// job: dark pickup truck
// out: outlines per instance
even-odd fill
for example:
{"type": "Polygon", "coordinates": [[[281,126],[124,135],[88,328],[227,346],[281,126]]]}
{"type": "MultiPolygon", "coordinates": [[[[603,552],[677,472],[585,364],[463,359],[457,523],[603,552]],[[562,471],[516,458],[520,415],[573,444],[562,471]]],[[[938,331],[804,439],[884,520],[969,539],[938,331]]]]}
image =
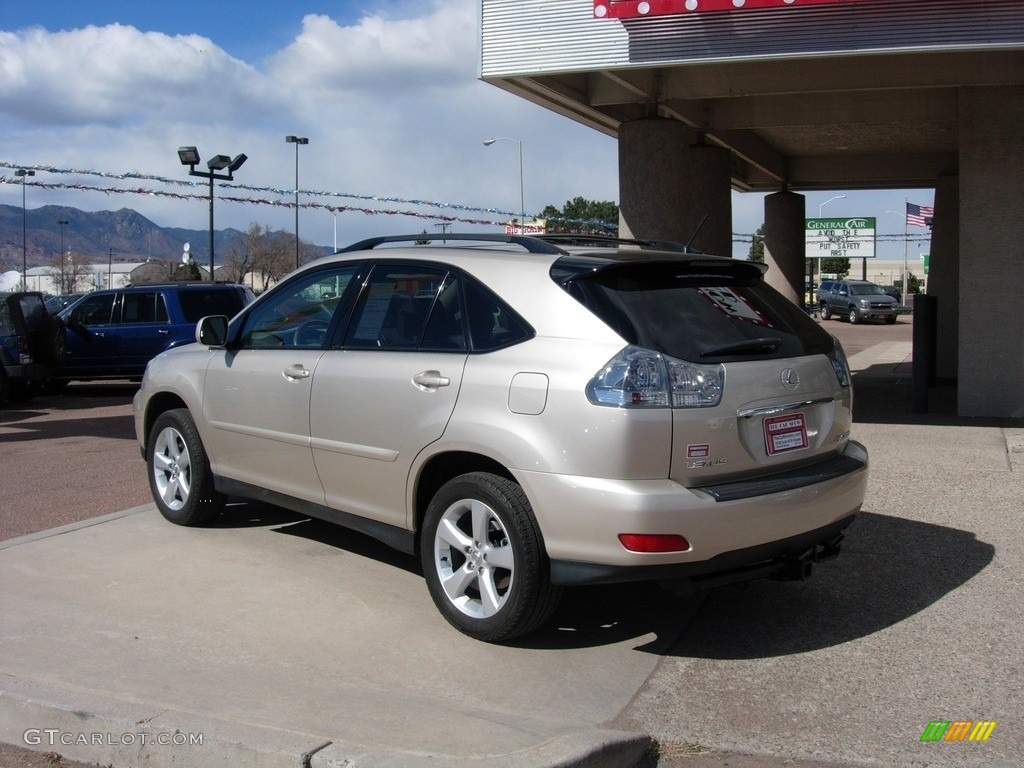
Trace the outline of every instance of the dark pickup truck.
{"type": "Polygon", "coordinates": [[[35,292],[0,293],[0,406],[9,401],[26,401],[41,389],[61,365],[65,340],[64,323],[46,310],[43,293],[35,292]]]}
{"type": "Polygon", "coordinates": [[[74,380],[117,379],[141,379],[149,360],[167,349],[193,342],[196,324],[205,315],[233,316],[254,299],[253,292],[246,286],[224,283],[192,282],[147,285],[92,291],[58,313],[67,327],[67,340],[62,369],[53,380],[58,384],[74,380]]]}

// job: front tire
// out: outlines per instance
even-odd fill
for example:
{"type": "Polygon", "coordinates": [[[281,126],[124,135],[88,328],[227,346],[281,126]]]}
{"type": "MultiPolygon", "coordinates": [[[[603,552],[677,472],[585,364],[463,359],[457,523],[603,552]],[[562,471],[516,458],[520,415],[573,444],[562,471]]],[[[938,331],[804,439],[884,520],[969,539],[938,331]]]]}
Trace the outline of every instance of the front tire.
{"type": "Polygon", "coordinates": [[[152,493],[158,509],[167,520],[178,525],[191,526],[203,524],[219,514],[223,507],[224,497],[214,490],[213,477],[205,451],[194,422],[187,408],[166,411],[157,418],[151,430],[147,455],[148,474],[152,493]]]}
{"type": "Polygon", "coordinates": [[[855,308],[850,308],[848,316],[849,322],[852,324],[857,324],[861,322],[861,318],[858,312],[855,308]]]}
{"type": "Polygon", "coordinates": [[[548,562],[539,528],[529,503],[519,485],[505,478],[487,473],[470,473],[453,479],[444,485],[431,501],[425,517],[421,547],[421,557],[427,587],[435,604],[445,619],[464,634],[488,642],[504,641],[534,631],[550,618],[561,596],[561,589],[550,584],[548,562]]]}

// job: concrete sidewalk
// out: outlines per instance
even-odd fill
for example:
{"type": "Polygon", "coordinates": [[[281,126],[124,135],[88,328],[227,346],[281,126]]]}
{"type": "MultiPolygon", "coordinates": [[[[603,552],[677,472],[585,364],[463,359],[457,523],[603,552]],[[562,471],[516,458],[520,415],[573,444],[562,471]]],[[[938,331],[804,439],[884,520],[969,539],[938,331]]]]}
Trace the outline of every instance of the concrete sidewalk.
{"type": "Polygon", "coordinates": [[[169,525],[151,505],[73,526],[0,543],[0,741],[24,745],[26,729],[57,729],[59,741],[40,744],[73,759],[123,766],[316,766],[633,765],[648,745],[645,735],[600,728],[626,705],[684,624],[688,605],[677,606],[667,615],[622,590],[578,592],[555,626],[517,647],[488,646],[460,635],[443,621],[428,596],[415,561],[357,534],[258,505],[239,504],[219,528],[189,529],[169,525]]]}

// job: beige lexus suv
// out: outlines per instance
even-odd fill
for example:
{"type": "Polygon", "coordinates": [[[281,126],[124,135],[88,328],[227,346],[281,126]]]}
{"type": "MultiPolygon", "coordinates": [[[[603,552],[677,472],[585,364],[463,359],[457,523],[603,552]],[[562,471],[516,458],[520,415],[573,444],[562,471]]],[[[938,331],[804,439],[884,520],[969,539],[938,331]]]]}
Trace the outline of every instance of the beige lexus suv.
{"type": "Polygon", "coordinates": [[[225,497],[256,498],[361,531],[421,558],[427,589],[442,614],[456,629],[485,641],[501,641],[535,630],[551,617],[563,586],[658,579],[693,589],[758,578],[803,579],[817,562],[832,558],[866,494],[867,453],[852,437],[850,372],[838,342],[762,280],[763,265],[696,254],[670,244],[583,238],[447,235],[442,245],[429,235],[374,238],[302,267],[233,318],[206,317],[197,326],[195,342],[152,359],[134,403],[136,429],[157,507],[171,523],[201,525],[220,513],[225,497]]]}

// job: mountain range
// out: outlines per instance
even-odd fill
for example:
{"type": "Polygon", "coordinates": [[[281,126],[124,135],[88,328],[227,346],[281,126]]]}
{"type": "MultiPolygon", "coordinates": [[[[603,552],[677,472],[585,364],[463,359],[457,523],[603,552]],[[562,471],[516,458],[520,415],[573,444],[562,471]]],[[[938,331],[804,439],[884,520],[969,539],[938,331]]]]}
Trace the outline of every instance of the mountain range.
{"type": "MultiPolygon", "coordinates": [[[[61,252],[61,221],[68,222],[63,227],[63,243],[65,252],[70,252],[76,261],[105,262],[110,258],[120,261],[145,261],[149,258],[179,260],[186,242],[190,244],[190,253],[199,263],[207,263],[209,258],[209,231],[161,227],[134,210],[125,208],[115,211],[86,212],[72,207],[49,205],[25,211],[25,259],[29,268],[52,265],[61,252]]],[[[0,204],[0,272],[10,269],[20,270],[22,266],[23,244],[23,212],[21,207],[0,204]]],[[[245,235],[241,231],[229,228],[215,231],[215,255],[217,262],[232,242],[245,235]]]]}

